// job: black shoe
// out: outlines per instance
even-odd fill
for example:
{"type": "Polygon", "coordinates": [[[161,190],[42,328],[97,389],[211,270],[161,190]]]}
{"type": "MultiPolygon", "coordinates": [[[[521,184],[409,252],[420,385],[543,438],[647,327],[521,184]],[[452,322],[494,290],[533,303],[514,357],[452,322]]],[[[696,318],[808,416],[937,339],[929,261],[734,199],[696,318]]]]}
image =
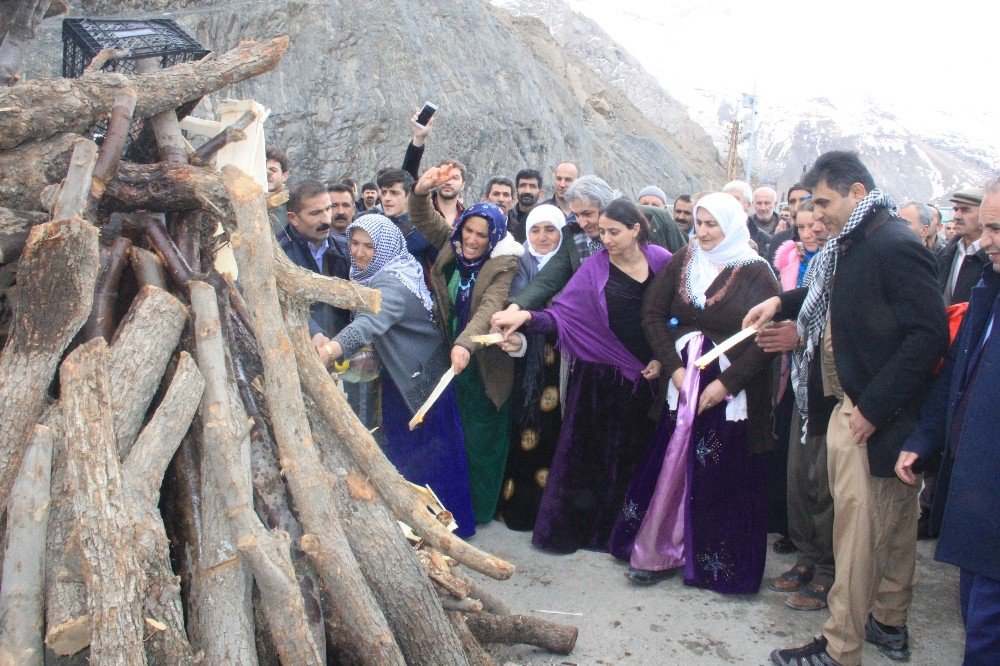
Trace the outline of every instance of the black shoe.
{"type": "Polygon", "coordinates": [[[778,666],[842,666],[827,653],[827,639],[822,636],[814,639],[809,643],[799,648],[791,648],[773,651],[770,656],[772,663],[778,666]]]}
{"type": "Polygon", "coordinates": [[[626,577],[634,583],[641,585],[651,585],[672,577],[676,574],[677,568],[656,571],[650,570],[639,569],[629,566],[625,573],[626,577]]]}
{"type": "Polygon", "coordinates": [[[903,662],[908,661],[910,657],[910,650],[908,644],[908,631],[906,627],[894,627],[883,624],[874,619],[873,615],[869,614],[865,625],[866,641],[877,646],[881,653],[890,659],[903,662]]]}
{"type": "Polygon", "coordinates": [[[798,549],[789,537],[785,536],[781,536],[778,540],[776,540],[772,546],[773,552],[780,554],[787,554],[796,552],[798,549]]]}

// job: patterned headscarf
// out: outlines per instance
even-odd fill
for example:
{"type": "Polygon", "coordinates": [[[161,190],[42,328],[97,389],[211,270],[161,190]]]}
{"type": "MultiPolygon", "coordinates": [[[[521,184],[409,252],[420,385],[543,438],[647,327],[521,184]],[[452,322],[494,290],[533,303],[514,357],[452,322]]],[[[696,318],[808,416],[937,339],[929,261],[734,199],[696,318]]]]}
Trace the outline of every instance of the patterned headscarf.
{"type": "Polygon", "coordinates": [[[507,220],[505,215],[495,203],[480,202],[464,210],[460,216],[450,239],[456,254],[457,269],[460,275],[459,291],[456,297],[455,310],[458,325],[455,333],[463,331],[471,317],[470,309],[472,290],[479,272],[491,255],[496,246],[507,233],[507,220]],[[489,235],[488,248],[475,260],[467,260],[462,253],[462,230],[469,217],[479,217],[487,220],[489,235]]]}
{"type": "Polygon", "coordinates": [[[407,249],[405,239],[398,227],[382,214],[367,214],[360,217],[347,227],[346,232],[349,238],[355,229],[362,229],[371,237],[374,247],[374,256],[366,269],[358,269],[352,254],[351,262],[350,279],[367,286],[376,275],[385,270],[394,274],[408,290],[418,297],[430,314],[433,310],[431,296],[425,283],[422,267],[407,249]]]}

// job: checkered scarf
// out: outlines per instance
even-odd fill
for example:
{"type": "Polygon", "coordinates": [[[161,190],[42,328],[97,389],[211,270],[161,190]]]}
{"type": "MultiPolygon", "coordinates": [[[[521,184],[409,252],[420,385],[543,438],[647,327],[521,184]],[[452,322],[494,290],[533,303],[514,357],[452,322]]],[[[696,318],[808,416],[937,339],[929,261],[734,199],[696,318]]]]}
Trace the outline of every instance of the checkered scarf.
{"type": "Polygon", "coordinates": [[[803,415],[807,413],[807,377],[809,364],[814,357],[825,328],[830,303],[831,287],[836,272],[838,259],[842,249],[842,242],[866,217],[874,209],[885,208],[895,212],[895,205],[890,196],[877,189],[873,189],[856,206],[839,236],[829,239],[820,252],[811,262],[802,284],[808,291],[797,320],[799,336],[806,336],[806,347],[793,362],[792,379],[797,405],[803,415]]]}

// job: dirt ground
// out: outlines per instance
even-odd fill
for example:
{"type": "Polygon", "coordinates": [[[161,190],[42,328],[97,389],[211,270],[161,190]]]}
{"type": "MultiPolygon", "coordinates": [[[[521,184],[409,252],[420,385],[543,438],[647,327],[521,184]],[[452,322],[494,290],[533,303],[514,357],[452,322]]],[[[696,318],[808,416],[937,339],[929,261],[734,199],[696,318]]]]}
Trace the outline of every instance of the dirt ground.
{"type": "MultiPolygon", "coordinates": [[[[625,565],[606,554],[584,551],[558,557],[532,548],[529,533],[509,531],[502,523],[496,521],[481,528],[469,542],[515,564],[519,571],[508,581],[494,581],[472,573],[510,606],[512,611],[579,626],[580,634],[575,651],[567,657],[552,655],[522,645],[496,654],[501,663],[571,665],[652,664],[661,665],[770,664],[769,653],[775,648],[801,645],[820,633],[828,611],[810,612],[794,611],[784,605],[785,595],[767,589],[766,581],[794,565],[794,555],[778,555],[769,550],[763,590],[754,597],[729,597],[685,586],[679,576],[650,587],[637,587],[624,578],[625,565]],[[539,611],[557,611],[574,615],[563,615],[539,611]]],[[[964,639],[959,608],[957,569],[933,560],[934,541],[918,542],[918,580],[909,624],[912,655],[909,663],[915,666],[938,666],[961,663],[964,639]]],[[[864,664],[884,665],[895,663],[882,656],[872,645],[865,645],[864,664]]]]}

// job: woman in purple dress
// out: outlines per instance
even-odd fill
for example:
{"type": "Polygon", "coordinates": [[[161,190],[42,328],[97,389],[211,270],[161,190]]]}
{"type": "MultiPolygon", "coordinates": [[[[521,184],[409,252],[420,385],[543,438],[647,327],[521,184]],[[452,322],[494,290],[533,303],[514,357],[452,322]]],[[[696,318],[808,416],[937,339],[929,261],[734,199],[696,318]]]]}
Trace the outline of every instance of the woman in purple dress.
{"type": "Polygon", "coordinates": [[[656,582],[683,565],[685,583],[729,594],[750,594],[759,591],[766,554],[766,507],[763,453],[771,447],[770,367],[772,358],[750,339],[739,344],[699,372],[694,362],[718,343],[738,332],[747,308],[778,292],[777,282],[767,263],[750,247],[746,215],[737,201],[729,194],[715,193],[702,198],[694,209],[696,241],[673,258],[646,292],[642,318],[643,328],[665,375],[671,377],[666,404],[649,452],[632,482],[610,540],[609,550],[618,558],[630,561],[629,578],[642,585],[656,582]]]}
{"type": "Polygon", "coordinates": [[[649,416],[660,368],[638,324],[644,291],[669,260],[670,252],[648,243],[648,223],[636,206],[625,199],[615,199],[602,212],[598,222],[604,248],[586,259],[551,306],[543,311],[503,312],[493,318],[506,334],[527,323],[529,333],[556,334],[560,350],[571,365],[563,423],[553,460],[544,481],[544,491],[531,542],[536,546],[553,552],[568,553],[580,548],[606,550],[608,537],[629,483],[650,442],[654,426],[649,416]]]}

